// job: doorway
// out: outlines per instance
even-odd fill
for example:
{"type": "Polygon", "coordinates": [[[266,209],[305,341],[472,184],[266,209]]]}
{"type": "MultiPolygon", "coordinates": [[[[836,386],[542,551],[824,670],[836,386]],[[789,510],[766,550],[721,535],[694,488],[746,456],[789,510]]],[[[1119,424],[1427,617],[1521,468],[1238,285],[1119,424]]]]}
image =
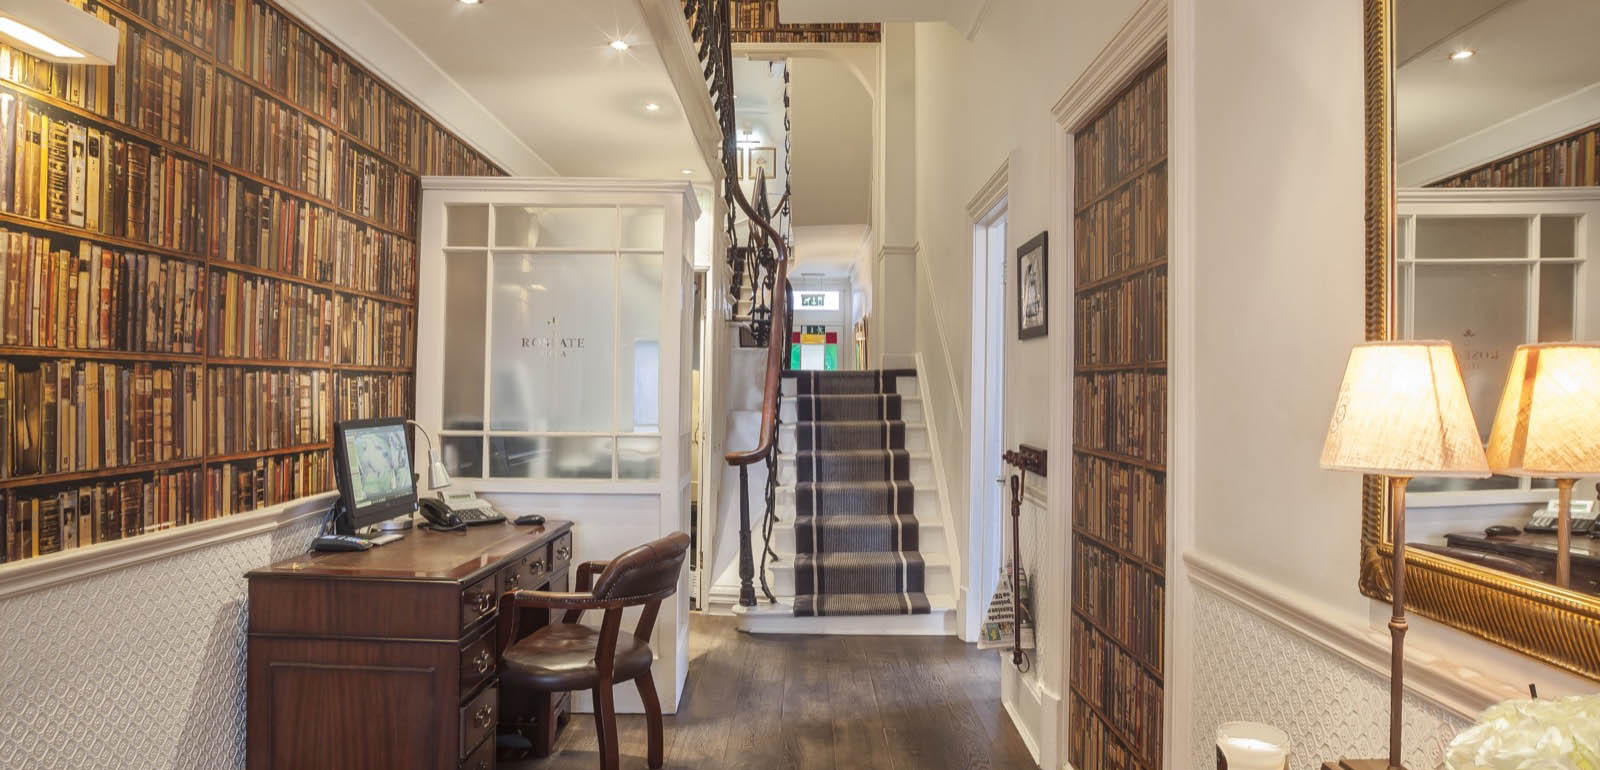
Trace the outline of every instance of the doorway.
{"type": "Polygon", "coordinates": [[[1003,523],[1006,519],[1002,454],[1005,449],[1005,370],[1008,203],[1003,170],[972,210],[974,216],[973,229],[971,403],[971,429],[969,489],[971,518],[967,525],[970,547],[964,624],[967,639],[975,639],[986,608],[997,586],[1003,558],[1003,523]]]}

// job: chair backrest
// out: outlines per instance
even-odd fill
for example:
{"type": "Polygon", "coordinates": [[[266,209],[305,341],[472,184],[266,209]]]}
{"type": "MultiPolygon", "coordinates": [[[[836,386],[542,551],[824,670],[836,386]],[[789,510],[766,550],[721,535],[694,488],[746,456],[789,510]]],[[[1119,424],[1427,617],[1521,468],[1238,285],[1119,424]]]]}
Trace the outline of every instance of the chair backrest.
{"type": "Polygon", "coordinates": [[[634,548],[614,558],[596,580],[592,592],[597,599],[619,601],[627,606],[657,602],[675,593],[690,541],[689,536],[681,532],[675,532],[665,537],[634,548]]]}

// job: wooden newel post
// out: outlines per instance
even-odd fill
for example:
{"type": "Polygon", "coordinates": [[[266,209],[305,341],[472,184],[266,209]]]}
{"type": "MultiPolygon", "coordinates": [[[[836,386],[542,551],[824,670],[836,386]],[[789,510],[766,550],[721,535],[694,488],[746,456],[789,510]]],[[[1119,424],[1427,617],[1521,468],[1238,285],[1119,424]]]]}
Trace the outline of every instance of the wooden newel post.
{"type": "Polygon", "coordinates": [[[740,605],[744,607],[753,607],[757,604],[753,582],[755,571],[752,548],[748,470],[748,465],[739,465],[740,491],[740,605]]]}

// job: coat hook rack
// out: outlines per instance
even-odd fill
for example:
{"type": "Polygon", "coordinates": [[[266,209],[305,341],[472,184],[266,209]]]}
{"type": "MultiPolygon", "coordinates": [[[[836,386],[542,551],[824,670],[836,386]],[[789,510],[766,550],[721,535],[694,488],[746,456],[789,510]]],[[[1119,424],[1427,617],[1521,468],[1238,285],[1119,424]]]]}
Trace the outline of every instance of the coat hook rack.
{"type": "Polygon", "coordinates": [[[1012,542],[1011,577],[1014,626],[1012,662],[1020,670],[1025,672],[1032,667],[1022,649],[1022,628],[1025,620],[1031,623],[1032,619],[1022,603],[1020,555],[1020,517],[1022,497],[1026,477],[1029,472],[1041,477],[1047,476],[1047,450],[1023,444],[1016,450],[1008,450],[1003,455],[1003,462],[1020,470],[1010,477],[1011,505],[1011,534],[1012,542]]]}

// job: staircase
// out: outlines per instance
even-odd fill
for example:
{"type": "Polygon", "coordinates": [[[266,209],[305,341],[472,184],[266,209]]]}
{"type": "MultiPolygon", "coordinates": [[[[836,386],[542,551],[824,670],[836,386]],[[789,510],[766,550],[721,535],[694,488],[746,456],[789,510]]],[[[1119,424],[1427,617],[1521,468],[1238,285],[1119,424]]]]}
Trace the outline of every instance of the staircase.
{"type": "Polygon", "coordinates": [[[913,370],[886,371],[785,373],[780,414],[778,481],[773,548],[778,558],[767,565],[778,603],[737,609],[743,630],[760,633],[847,633],[944,635],[955,632],[954,582],[948,559],[927,433],[913,370]]]}

